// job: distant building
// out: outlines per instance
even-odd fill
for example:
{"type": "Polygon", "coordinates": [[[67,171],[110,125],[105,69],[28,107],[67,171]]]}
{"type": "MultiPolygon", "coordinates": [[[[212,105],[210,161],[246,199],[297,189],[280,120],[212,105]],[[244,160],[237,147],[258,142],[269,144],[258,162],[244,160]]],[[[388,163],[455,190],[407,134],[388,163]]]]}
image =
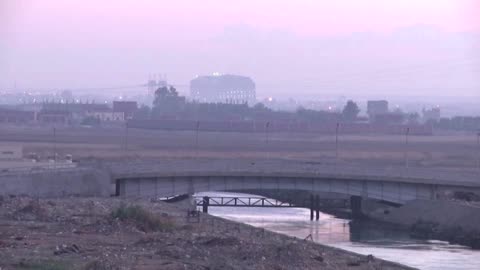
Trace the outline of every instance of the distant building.
{"type": "Polygon", "coordinates": [[[248,103],[252,104],[255,103],[256,99],[255,83],[251,78],[243,76],[233,75],[225,75],[215,74],[212,76],[201,76],[191,80],[190,85],[191,98],[197,102],[208,103],[231,103],[235,104],[248,103]]]}
{"type": "Polygon", "coordinates": [[[88,103],[78,102],[68,103],[50,102],[46,102],[42,104],[42,108],[39,115],[42,119],[38,118],[40,122],[49,123],[67,123],[71,124],[78,123],[87,116],[90,112],[100,111],[111,110],[107,104],[90,102],[88,103]]]}
{"type": "Polygon", "coordinates": [[[440,119],[440,108],[438,107],[433,107],[435,108],[427,109],[423,108],[422,112],[423,116],[423,122],[427,122],[432,121],[438,122],[440,119]]]}
{"type": "Polygon", "coordinates": [[[120,112],[124,114],[123,118],[126,119],[130,119],[132,118],[134,113],[137,111],[138,107],[137,102],[135,101],[114,101],[113,104],[113,112],[120,112]]]}
{"type": "Polygon", "coordinates": [[[387,125],[397,124],[401,124],[404,122],[405,118],[404,114],[398,113],[387,113],[383,114],[376,114],[373,121],[371,120],[369,121],[376,124],[387,125]]]}
{"type": "Polygon", "coordinates": [[[23,155],[23,149],[21,145],[17,144],[12,144],[8,143],[10,144],[0,144],[0,160],[18,160],[22,159],[23,155]]]}
{"type": "Polygon", "coordinates": [[[93,117],[101,121],[102,122],[121,122],[125,120],[123,112],[116,112],[111,109],[106,109],[108,110],[100,110],[88,112],[87,116],[93,117]]]}
{"type": "Polygon", "coordinates": [[[38,122],[46,124],[57,124],[64,125],[71,124],[72,122],[72,113],[64,110],[43,110],[38,113],[37,118],[38,122]]]}
{"type": "Polygon", "coordinates": [[[12,109],[0,108],[0,123],[13,123],[17,124],[22,123],[30,123],[35,121],[36,117],[35,112],[31,111],[27,111],[21,110],[12,109]]]}
{"type": "Polygon", "coordinates": [[[92,103],[94,102],[86,103],[79,102],[71,103],[46,102],[42,104],[42,110],[47,111],[66,111],[73,114],[81,114],[79,115],[85,114],[90,111],[92,111],[108,109],[110,107],[106,104],[100,103],[92,103]]]}
{"type": "Polygon", "coordinates": [[[157,89],[163,87],[167,87],[168,85],[166,77],[166,75],[161,76],[163,75],[154,76],[156,75],[151,75],[149,78],[148,83],[147,81],[148,93],[146,93],[150,96],[154,96],[157,89]]]}
{"type": "Polygon", "coordinates": [[[367,113],[369,117],[370,121],[374,121],[376,115],[381,115],[388,114],[389,110],[388,105],[388,101],[384,100],[372,100],[367,102],[367,113]]]}

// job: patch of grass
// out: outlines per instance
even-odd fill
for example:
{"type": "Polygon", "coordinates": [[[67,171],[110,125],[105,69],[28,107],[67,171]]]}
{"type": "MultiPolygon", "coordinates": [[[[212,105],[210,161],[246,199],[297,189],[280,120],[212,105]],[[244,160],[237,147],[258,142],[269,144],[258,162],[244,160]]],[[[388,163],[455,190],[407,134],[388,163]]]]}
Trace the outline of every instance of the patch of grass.
{"type": "Polygon", "coordinates": [[[36,270],[67,270],[72,269],[69,265],[63,262],[53,261],[50,260],[46,261],[42,261],[22,262],[20,263],[15,266],[15,269],[36,270]]]}
{"type": "Polygon", "coordinates": [[[169,219],[156,216],[142,207],[138,205],[127,205],[122,203],[119,207],[112,211],[111,215],[113,219],[118,219],[124,221],[133,222],[140,230],[145,231],[167,231],[173,229],[174,225],[172,221],[169,219]]]}

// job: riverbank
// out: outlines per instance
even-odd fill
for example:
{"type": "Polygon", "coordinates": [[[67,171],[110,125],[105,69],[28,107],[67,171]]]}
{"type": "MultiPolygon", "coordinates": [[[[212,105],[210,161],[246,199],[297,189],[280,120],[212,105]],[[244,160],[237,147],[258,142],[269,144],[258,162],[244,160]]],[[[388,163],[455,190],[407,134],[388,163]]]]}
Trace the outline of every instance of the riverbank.
{"type": "Polygon", "coordinates": [[[477,203],[471,203],[447,200],[428,201],[422,200],[415,200],[399,207],[371,207],[367,210],[366,215],[373,220],[397,226],[403,229],[409,230],[413,237],[424,239],[437,239],[447,241],[451,243],[465,245],[475,249],[480,249],[480,231],[479,227],[480,221],[480,205],[477,203]]]}
{"type": "Polygon", "coordinates": [[[0,209],[0,268],[5,269],[393,269],[412,269],[401,265],[384,261],[371,256],[364,256],[267,231],[265,230],[215,217],[201,214],[198,223],[196,217],[187,221],[185,209],[178,205],[147,201],[123,201],[118,199],[76,198],[41,200],[24,197],[2,198],[0,209]]]}

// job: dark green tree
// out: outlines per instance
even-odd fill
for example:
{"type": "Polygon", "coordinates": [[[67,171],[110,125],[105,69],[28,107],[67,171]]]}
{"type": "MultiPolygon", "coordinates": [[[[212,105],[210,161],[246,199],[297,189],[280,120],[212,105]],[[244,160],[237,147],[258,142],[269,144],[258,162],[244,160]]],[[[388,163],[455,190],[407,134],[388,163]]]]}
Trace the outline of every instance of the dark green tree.
{"type": "Polygon", "coordinates": [[[185,97],[179,95],[176,89],[172,86],[168,87],[164,86],[159,88],[155,91],[155,97],[153,103],[152,116],[159,116],[169,114],[167,115],[176,114],[180,113],[184,109],[185,105],[185,97]]]}
{"type": "Polygon", "coordinates": [[[360,110],[357,104],[351,100],[349,100],[345,106],[342,112],[342,116],[344,120],[351,122],[355,121],[360,111],[360,110]]]}

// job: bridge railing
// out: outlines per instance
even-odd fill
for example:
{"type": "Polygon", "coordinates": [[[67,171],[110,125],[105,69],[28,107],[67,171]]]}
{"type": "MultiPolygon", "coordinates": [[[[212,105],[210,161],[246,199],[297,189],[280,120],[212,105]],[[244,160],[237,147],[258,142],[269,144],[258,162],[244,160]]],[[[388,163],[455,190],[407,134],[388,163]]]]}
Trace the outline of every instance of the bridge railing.
{"type": "Polygon", "coordinates": [[[230,197],[222,196],[224,197],[217,196],[211,197],[207,196],[199,197],[194,195],[194,199],[197,206],[204,206],[205,204],[209,206],[232,207],[296,207],[292,204],[287,202],[282,202],[278,200],[262,197],[230,197]]]}

